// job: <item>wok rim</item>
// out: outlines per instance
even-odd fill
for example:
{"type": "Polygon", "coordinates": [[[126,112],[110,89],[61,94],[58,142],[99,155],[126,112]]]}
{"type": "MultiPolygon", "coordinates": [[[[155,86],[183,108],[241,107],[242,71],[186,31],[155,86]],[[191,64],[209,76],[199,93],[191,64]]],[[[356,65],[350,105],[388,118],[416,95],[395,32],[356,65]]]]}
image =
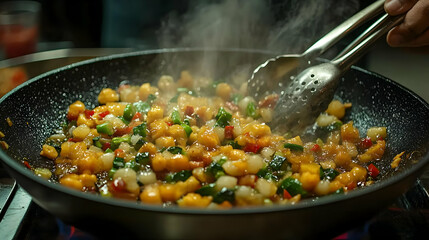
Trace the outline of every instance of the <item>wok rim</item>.
{"type": "MultiPolygon", "coordinates": [[[[44,179],[35,175],[32,171],[26,168],[16,160],[8,156],[4,150],[0,147],[0,160],[13,170],[36,183],[53,190],[74,197],[115,207],[121,207],[136,210],[148,211],[169,214],[206,215],[239,215],[262,214],[278,212],[298,211],[304,208],[313,208],[343,202],[353,198],[358,198],[386,188],[407,178],[411,175],[419,171],[423,172],[429,164],[429,151],[416,163],[407,169],[403,170],[394,176],[380,181],[373,185],[352,191],[345,194],[324,196],[320,198],[305,199],[296,204],[281,205],[275,204],[271,206],[243,207],[236,207],[229,209],[215,209],[182,208],[175,206],[164,207],[156,205],[152,205],[113,198],[105,198],[98,195],[81,192],[44,179]]],[[[263,50],[248,49],[228,48],[217,49],[213,48],[171,48],[169,49],[157,49],[131,52],[99,57],[75,63],[59,68],[50,71],[35,77],[25,82],[4,95],[0,100],[0,105],[11,95],[34,82],[63,71],[97,62],[143,55],[156,54],[188,52],[214,51],[219,52],[230,52],[258,54],[267,54],[267,59],[269,54],[275,54],[274,52],[263,50]]],[[[352,65],[352,69],[368,74],[372,75],[395,86],[406,92],[416,99],[429,111],[429,104],[421,97],[404,86],[388,78],[376,73],[352,65]]],[[[37,202],[37,198],[32,200],[37,202]]]]}

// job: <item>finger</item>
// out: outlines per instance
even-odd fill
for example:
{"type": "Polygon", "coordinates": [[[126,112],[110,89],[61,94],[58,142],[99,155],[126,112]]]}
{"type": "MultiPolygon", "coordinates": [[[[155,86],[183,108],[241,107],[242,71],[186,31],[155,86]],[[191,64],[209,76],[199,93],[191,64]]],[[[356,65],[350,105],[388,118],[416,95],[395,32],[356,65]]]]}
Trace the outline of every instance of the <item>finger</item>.
{"type": "Polygon", "coordinates": [[[385,10],[388,14],[393,16],[401,14],[406,12],[412,8],[416,3],[419,0],[386,0],[384,6],[385,10]]]}
{"type": "Polygon", "coordinates": [[[429,0],[420,0],[405,16],[403,23],[392,29],[389,33],[387,37],[387,42],[392,46],[402,46],[409,43],[415,39],[421,37],[419,36],[429,29],[429,0]]]}
{"type": "MultiPolygon", "coordinates": [[[[416,38],[410,40],[404,41],[400,44],[392,44],[392,42],[388,40],[389,45],[393,47],[415,47],[428,46],[429,44],[429,30],[427,30],[416,38]]],[[[391,39],[393,37],[391,36],[390,36],[391,39]]],[[[389,34],[388,37],[389,38],[389,34]]]]}

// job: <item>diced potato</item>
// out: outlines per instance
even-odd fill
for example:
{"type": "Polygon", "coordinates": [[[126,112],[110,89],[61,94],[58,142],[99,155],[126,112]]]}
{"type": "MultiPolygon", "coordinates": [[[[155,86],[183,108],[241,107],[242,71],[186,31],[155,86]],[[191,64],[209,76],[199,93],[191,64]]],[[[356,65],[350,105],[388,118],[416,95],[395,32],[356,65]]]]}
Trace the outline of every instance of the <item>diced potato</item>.
{"type": "Polygon", "coordinates": [[[103,88],[98,96],[98,102],[101,104],[105,104],[109,102],[115,102],[119,101],[119,94],[114,90],[110,88],[103,88]]]}
{"type": "Polygon", "coordinates": [[[367,136],[371,138],[371,141],[375,142],[376,141],[380,139],[385,139],[387,136],[387,131],[386,127],[373,127],[367,130],[367,136]]]}
{"type": "Polygon", "coordinates": [[[90,128],[85,124],[82,124],[73,130],[73,138],[75,138],[77,140],[81,141],[87,137],[90,132],[90,128]]]}
{"type": "Polygon", "coordinates": [[[107,171],[111,169],[113,166],[113,161],[115,157],[115,155],[112,151],[111,153],[106,153],[102,154],[99,158],[103,163],[103,170],[107,171]]]}
{"type": "Polygon", "coordinates": [[[262,178],[260,178],[256,181],[255,188],[255,189],[265,197],[271,197],[275,195],[277,190],[277,186],[272,182],[262,178]]]}
{"type": "Polygon", "coordinates": [[[142,171],[138,176],[138,181],[145,185],[152,184],[156,182],[157,182],[156,174],[152,171],[142,171]]]}
{"type": "Polygon", "coordinates": [[[321,127],[326,127],[331,124],[339,120],[338,119],[338,118],[332,115],[322,114],[320,114],[316,120],[316,124],[321,127]]]}
{"type": "Polygon", "coordinates": [[[341,119],[344,117],[345,113],[345,107],[341,102],[337,100],[333,100],[329,105],[326,111],[327,113],[336,117],[339,119],[341,119]]]}
{"type": "Polygon", "coordinates": [[[81,101],[77,101],[75,102],[69,106],[68,110],[67,117],[69,120],[76,120],[78,118],[79,114],[84,112],[85,110],[85,105],[81,101]]]}
{"type": "Polygon", "coordinates": [[[341,137],[343,141],[357,142],[360,140],[359,131],[358,129],[353,126],[353,122],[348,122],[350,123],[344,124],[341,127],[341,137]]]}
{"type": "Polygon", "coordinates": [[[237,161],[228,161],[222,165],[223,168],[228,175],[235,176],[237,177],[245,175],[247,169],[247,165],[248,165],[246,161],[239,160],[237,161]]]}
{"type": "Polygon", "coordinates": [[[223,100],[228,101],[231,97],[232,89],[230,85],[226,83],[219,83],[216,87],[216,95],[222,98],[223,100]]]}
{"type": "Polygon", "coordinates": [[[259,155],[255,154],[248,157],[247,162],[247,172],[250,174],[255,174],[264,166],[264,162],[262,157],[259,155]]]}
{"type": "Polygon", "coordinates": [[[273,116],[274,112],[275,111],[271,108],[261,108],[260,111],[261,116],[264,121],[265,122],[267,123],[272,121],[273,116]]]}
{"type": "Polygon", "coordinates": [[[139,193],[139,186],[137,183],[137,175],[135,171],[133,169],[129,168],[121,168],[116,171],[113,176],[113,179],[117,179],[121,178],[126,184],[126,188],[129,192],[137,194],[139,193]]]}
{"type": "Polygon", "coordinates": [[[52,175],[52,173],[49,169],[45,168],[36,168],[35,167],[34,172],[36,175],[41,177],[45,179],[50,179],[52,175]]]}
{"type": "Polygon", "coordinates": [[[236,177],[228,176],[222,176],[218,178],[216,182],[216,190],[219,191],[223,188],[232,189],[237,185],[238,180],[236,177]]]}

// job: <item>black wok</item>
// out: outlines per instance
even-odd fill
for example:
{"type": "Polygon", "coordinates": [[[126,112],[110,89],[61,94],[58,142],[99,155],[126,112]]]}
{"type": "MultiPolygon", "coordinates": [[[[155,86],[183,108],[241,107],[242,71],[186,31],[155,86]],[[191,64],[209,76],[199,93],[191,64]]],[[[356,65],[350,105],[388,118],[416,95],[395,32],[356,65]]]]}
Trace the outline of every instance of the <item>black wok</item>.
{"type": "Polygon", "coordinates": [[[296,238],[332,237],[371,217],[406,191],[423,171],[429,160],[429,106],[425,101],[397,83],[378,75],[356,68],[351,69],[344,78],[335,96],[354,105],[345,118],[353,120],[363,134],[371,126],[386,126],[388,130],[388,148],[382,164],[382,180],[371,186],[342,195],[332,195],[313,200],[305,200],[296,205],[224,210],[215,211],[194,209],[165,208],[106,198],[91,194],[79,192],[45,180],[36,176],[22,165],[22,159],[34,166],[52,167],[52,163],[38,156],[43,142],[64,119],[68,105],[79,99],[92,108],[97,104],[97,93],[104,87],[117,87],[121,81],[126,80],[136,84],[157,79],[162,73],[177,76],[180,70],[187,69],[194,71],[201,68],[207,70],[211,65],[216,78],[224,78],[239,68],[248,72],[268,57],[267,53],[251,51],[205,51],[180,49],[133,53],[91,60],[55,70],[30,80],[2,98],[0,102],[0,129],[6,136],[2,139],[10,145],[9,150],[0,150],[0,156],[7,170],[41,207],[68,223],[101,236],[113,237],[125,234],[142,238],[219,238],[296,238]],[[414,152],[409,159],[404,159],[396,171],[390,170],[390,162],[395,155],[401,151],[414,152]],[[14,124],[10,127],[5,120],[8,116],[14,124]],[[202,61],[203,57],[211,62],[202,61]]]}

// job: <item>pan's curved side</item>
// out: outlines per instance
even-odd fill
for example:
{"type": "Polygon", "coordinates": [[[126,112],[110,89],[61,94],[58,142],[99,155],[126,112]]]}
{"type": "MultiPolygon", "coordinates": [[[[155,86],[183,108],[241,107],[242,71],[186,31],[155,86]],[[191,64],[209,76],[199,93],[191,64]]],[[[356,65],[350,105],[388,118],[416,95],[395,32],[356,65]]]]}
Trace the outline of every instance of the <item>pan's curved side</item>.
{"type": "Polygon", "coordinates": [[[54,191],[50,188],[42,185],[35,186],[33,179],[29,178],[8,167],[13,176],[33,198],[36,203],[64,221],[99,237],[113,238],[126,236],[141,239],[221,239],[226,237],[231,238],[250,238],[299,239],[332,238],[351,228],[358,226],[370,218],[393,201],[397,197],[408,189],[415,182],[415,175],[410,175],[403,179],[397,184],[392,184],[371,193],[347,198],[340,201],[289,210],[269,211],[262,213],[222,214],[180,214],[151,211],[144,211],[139,209],[102,203],[66,193],[61,191],[54,191]]]}

